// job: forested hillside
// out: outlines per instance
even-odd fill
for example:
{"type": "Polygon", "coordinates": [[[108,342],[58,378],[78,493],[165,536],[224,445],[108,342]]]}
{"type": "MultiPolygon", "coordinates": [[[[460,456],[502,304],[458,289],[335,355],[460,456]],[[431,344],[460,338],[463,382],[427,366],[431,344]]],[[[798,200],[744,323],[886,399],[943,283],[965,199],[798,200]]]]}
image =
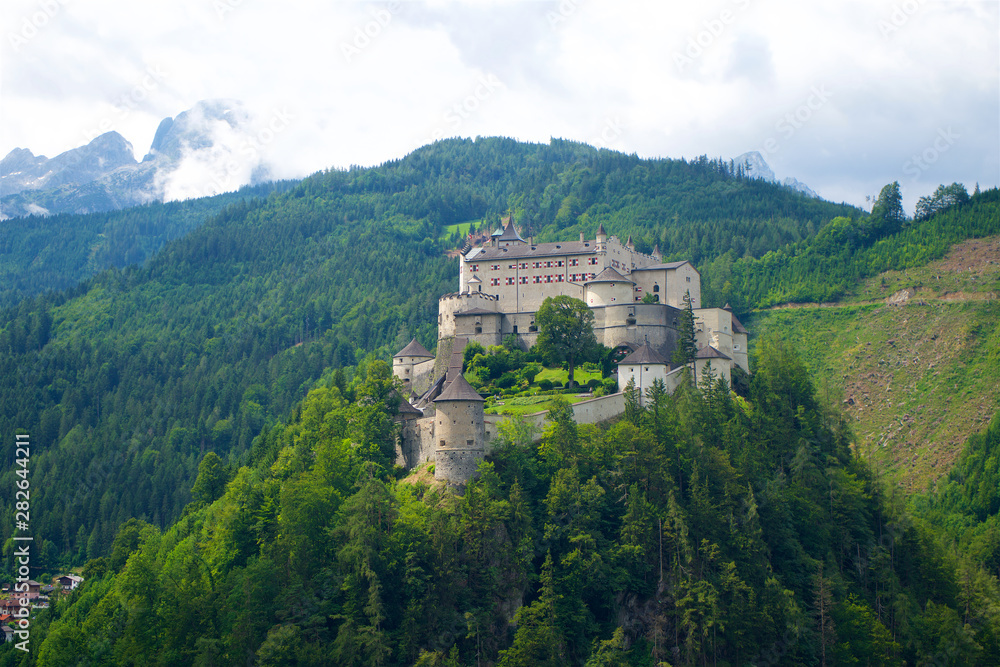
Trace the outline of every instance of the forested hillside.
{"type": "MultiPolygon", "coordinates": [[[[897,230],[881,234],[876,242],[865,242],[856,224],[837,219],[810,241],[767,254],[762,259],[737,262],[730,276],[734,290],[764,306],[742,320],[756,335],[779,335],[799,350],[815,379],[832,400],[840,401],[858,436],[858,446],[878,472],[908,492],[921,491],[950,470],[968,436],[984,428],[1000,405],[996,387],[1000,379],[1000,235],[1000,193],[994,188],[916,220],[900,220],[897,230]]],[[[732,302],[747,307],[748,302],[734,293],[732,302]]]]}
{"type": "MultiPolygon", "coordinates": [[[[747,401],[734,398],[725,385],[703,375],[699,388],[686,384],[672,396],[653,390],[647,406],[609,429],[576,425],[567,406],[553,408],[541,444],[531,445],[523,424],[509,422],[501,431],[501,445],[462,496],[411,478],[400,482],[386,476],[377,453],[391,446],[393,405],[388,365],[377,361],[343,390],[332,382],[312,391],[290,421],[270,428],[251,465],[227,471],[209,454],[201,464],[193,502],[166,532],[134,519],[120,529],[109,555],[87,563],[85,585],[34,622],[38,664],[132,665],[140,661],[174,665],[458,665],[995,664],[1000,619],[994,611],[995,581],[974,565],[957,569],[956,561],[927,530],[886,499],[867,468],[850,450],[844,422],[820,403],[803,364],[786,345],[763,344],[747,401]]],[[[970,498],[959,487],[950,506],[995,516],[995,497],[970,498]]],[[[965,471],[992,454],[975,445],[965,471]]],[[[7,646],[0,663],[14,665],[23,656],[7,646]]]]}
{"type": "MultiPolygon", "coordinates": [[[[109,270],[68,291],[22,301],[0,314],[0,432],[28,431],[39,449],[33,458],[32,501],[43,569],[82,561],[107,552],[117,526],[133,516],[165,529],[190,500],[190,490],[200,457],[211,449],[233,464],[246,461],[252,441],[271,420],[284,417],[326,368],[350,369],[369,352],[388,358],[414,335],[434,349],[438,295],[456,289],[457,261],[447,259],[447,225],[477,219],[490,224],[514,207],[522,224],[546,235],[580,226],[592,237],[601,221],[612,235],[632,232],[643,244],[659,243],[665,255],[715,257],[742,236],[766,238],[760,252],[805,236],[831,218],[853,210],[815,200],[776,185],[742,178],[729,166],[713,161],[645,160],[563,141],[542,145],[495,139],[441,141],[381,167],[319,173],[286,192],[235,203],[188,235],[169,244],[143,267],[109,270]]],[[[10,499],[3,498],[2,538],[11,535],[10,499]]],[[[12,461],[13,441],[6,439],[1,450],[12,461]]],[[[113,213],[120,222],[136,213],[113,213]]]]}
{"type": "Polygon", "coordinates": [[[858,218],[838,217],[811,238],[801,240],[758,257],[740,257],[731,252],[702,267],[703,280],[708,283],[706,299],[729,301],[738,312],[745,312],[789,302],[817,303],[836,300],[849,295],[866,279],[885,271],[918,267],[940,258],[958,241],[1000,234],[1000,190],[993,189],[968,195],[960,184],[954,184],[966,195],[960,202],[952,201],[932,209],[928,203],[922,208],[923,216],[911,220],[906,218],[901,209],[898,182],[884,188],[870,216],[858,218]]]}
{"type": "Polygon", "coordinates": [[[0,308],[12,306],[24,298],[54,290],[65,290],[108,268],[122,268],[145,261],[170,240],[182,237],[231,204],[249,198],[260,198],[292,188],[294,182],[280,182],[242,188],[236,192],[180,202],[158,203],[117,211],[79,215],[61,214],[47,217],[37,216],[0,220],[0,308]]]}

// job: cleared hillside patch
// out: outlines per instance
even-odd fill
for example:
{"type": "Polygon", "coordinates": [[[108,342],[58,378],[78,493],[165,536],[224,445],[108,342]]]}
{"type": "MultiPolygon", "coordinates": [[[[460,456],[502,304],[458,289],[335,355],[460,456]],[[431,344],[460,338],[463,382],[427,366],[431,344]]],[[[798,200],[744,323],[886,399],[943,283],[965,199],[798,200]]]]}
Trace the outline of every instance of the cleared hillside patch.
{"type": "Polygon", "coordinates": [[[883,474],[888,474],[908,491],[920,490],[949,470],[968,435],[983,429],[998,406],[1000,373],[1000,305],[996,298],[1000,273],[1000,241],[997,237],[960,243],[943,259],[921,268],[887,272],[865,282],[853,302],[761,310],[747,318],[755,339],[774,334],[793,342],[817,377],[821,395],[840,403],[853,423],[859,450],[883,474]]]}

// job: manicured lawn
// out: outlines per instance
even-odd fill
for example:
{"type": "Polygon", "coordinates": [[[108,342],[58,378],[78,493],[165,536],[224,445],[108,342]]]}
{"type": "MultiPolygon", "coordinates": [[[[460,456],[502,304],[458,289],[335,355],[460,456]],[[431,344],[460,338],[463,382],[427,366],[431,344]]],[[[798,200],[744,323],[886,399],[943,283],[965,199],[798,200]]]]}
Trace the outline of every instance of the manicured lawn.
{"type": "MultiPolygon", "coordinates": [[[[568,371],[562,369],[558,367],[550,368],[546,367],[535,377],[534,382],[536,385],[540,380],[558,381],[564,386],[568,378],[568,371]]],[[[574,369],[574,380],[578,385],[585,386],[589,380],[593,379],[602,380],[600,371],[592,372],[584,371],[582,366],[579,366],[574,369]]]]}
{"type": "MultiPolygon", "coordinates": [[[[501,400],[502,404],[485,409],[486,414],[515,414],[520,415],[531,414],[549,409],[549,405],[556,395],[542,395],[540,396],[529,396],[509,397],[501,400]]],[[[580,396],[572,394],[562,394],[562,398],[572,404],[593,398],[588,394],[580,396]]]]}

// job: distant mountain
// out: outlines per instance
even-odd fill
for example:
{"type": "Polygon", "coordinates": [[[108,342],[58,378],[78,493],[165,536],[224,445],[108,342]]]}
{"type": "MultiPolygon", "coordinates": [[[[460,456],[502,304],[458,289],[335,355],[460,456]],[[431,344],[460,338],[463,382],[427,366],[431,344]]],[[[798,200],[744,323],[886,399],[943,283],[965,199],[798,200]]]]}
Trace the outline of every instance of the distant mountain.
{"type": "Polygon", "coordinates": [[[758,151],[750,151],[733,158],[734,165],[738,167],[742,165],[746,170],[746,175],[752,178],[759,178],[766,181],[783,185],[794,190],[818,199],[819,195],[805,184],[793,177],[788,177],[779,181],[770,167],[758,151]]]}
{"type": "Polygon", "coordinates": [[[143,162],[136,162],[132,145],[115,131],[103,134],[84,146],[67,151],[51,159],[34,155],[29,149],[15,148],[0,163],[0,219],[30,215],[47,215],[63,213],[89,213],[116,210],[158,201],[169,201],[211,195],[270,180],[271,169],[255,151],[249,152],[244,149],[255,134],[254,119],[240,101],[219,99],[200,101],[191,109],[161,122],[143,162]]]}
{"type": "Polygon", "coordinates": [[[0,163],[0,197],[28,190],[43,190],[69,185],[82,185],[106,176],[120,167],[136,165],[132,145],[116,132],[108,132],[96,138],[85,146],[67,151],[52,159],[34,155],[29,149],[17,148],[10,152],[0,163]]]}

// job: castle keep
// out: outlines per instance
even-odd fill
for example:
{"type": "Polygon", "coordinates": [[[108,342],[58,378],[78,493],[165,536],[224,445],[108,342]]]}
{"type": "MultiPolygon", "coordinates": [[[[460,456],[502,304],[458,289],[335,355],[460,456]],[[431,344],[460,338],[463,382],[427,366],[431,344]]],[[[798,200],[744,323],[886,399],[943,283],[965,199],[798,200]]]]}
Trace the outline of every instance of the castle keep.
{"type": "MultiPolygon", "coordinates": [[[[408,468],[427,461],[435,461],[435,478],[462,485],[474,475],[478,462],[487,454],[500,417],[483,414],[483,400],[461,375],[462,353],[469,340],[488,348],[513,335],[525,351],[535,344],[538,334],[534,316],[546,298],[564,294],[584,301],[595,314],[594,330],[598,343],[629,353],[619,364],[619,388],[633,378],[643,395],[656,378],[662,380],[669,392],[676,388],[681,374],[669,364],[678,340],[678,325],[686,294],[694,308],[698,353],[695,370],[700,374],[708,364],[730,382],[734,364],[748,371],[747,332],[728,308],[701,308],[700,273],[687,261],[664,263],[657,248],[649,255],[637,251],[630,237],[624,244],[599,227],[596,239],[537,244],[523,239],[510,220],[493,234],[488,244],[465,250],[460,257],[459,290],[439,298],[437,356],[414,340],[393,357],[393,374],[403,382],[409,400],[401,403],[402,437],[397,455],[400,463],[408,468]]],[[[577,421],[596,422],[618,415],[625,409],[621,393],[573,405],[577,421]]]]}

